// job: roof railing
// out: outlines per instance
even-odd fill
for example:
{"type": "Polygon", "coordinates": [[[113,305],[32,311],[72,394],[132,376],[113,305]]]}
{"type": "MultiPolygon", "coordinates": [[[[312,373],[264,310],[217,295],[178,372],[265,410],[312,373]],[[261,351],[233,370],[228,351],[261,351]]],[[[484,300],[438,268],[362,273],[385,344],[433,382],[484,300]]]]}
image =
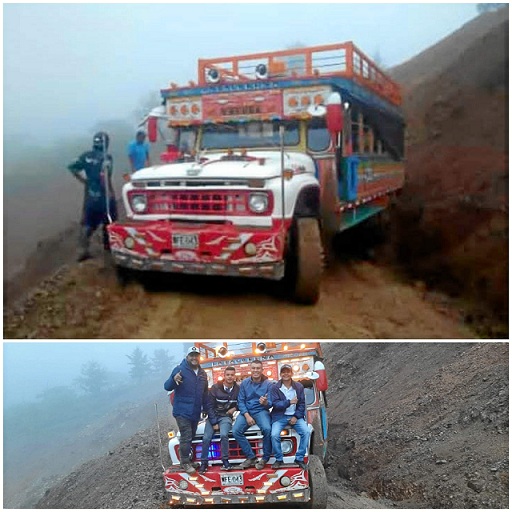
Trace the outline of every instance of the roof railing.
{"type": "Polygon", "coordinates": [[[321,357],[321,348],[319,342],[255,342],[241,342],[237,341],[231,342],[219,342],[196,342],[195,346],[199,348],[202,361],[207,361],[217,359],[224,359],[245,357],[246,358],[253,357],[255,359],[266,354],[275,353],[284,353],[307,352],[313,350],[321,357]]]}
{"type": "Polygon", "coordinates": [[[401,97],[400,86],[389,77],[382,69],[351,42],[335,44],[291,49],[287,50],[208,59],[198,59],[198,85],[203,86],[217,82],[222,83],[245,82],[264,79],[296,78],[305,79],[311,79],[321,77],[341,77],[353,80],[396,105],[401,105],[401,97]],[[216,70],[213,74],[209,74],[211,70],[216,70]]]}

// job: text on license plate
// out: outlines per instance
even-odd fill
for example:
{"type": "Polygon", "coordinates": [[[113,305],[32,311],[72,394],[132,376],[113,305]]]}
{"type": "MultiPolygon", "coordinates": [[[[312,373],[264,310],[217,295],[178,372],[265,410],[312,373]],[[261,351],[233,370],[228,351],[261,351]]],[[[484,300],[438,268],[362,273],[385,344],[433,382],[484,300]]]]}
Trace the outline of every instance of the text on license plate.
{"type": "Polygon", "coordinates": [[[196,249],[198,246],[198,236],[195,234],[172,234],[172,242],[173,248],[180,249],[196,249]]]}
{"type": "Polygon", "coordinates": [[[221,474],[221,486],[238,485],[243,485],[243,475],[241,474],[221,474]]]}

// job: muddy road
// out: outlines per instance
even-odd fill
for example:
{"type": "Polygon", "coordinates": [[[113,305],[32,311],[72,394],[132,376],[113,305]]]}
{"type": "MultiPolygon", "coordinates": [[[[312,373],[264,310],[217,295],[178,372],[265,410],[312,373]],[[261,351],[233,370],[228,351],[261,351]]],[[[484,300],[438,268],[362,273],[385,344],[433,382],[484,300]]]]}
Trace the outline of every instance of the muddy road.
{"type": "Polygon", "coordinates": [[[407,280],[395,269],[376,260],[365,260],[346,253],[339,254],[324,272],[320,300],[315,306],[302,306],[290,302],[276,283],[261,280],[157,274],[141,283],[135,282],[123,287],[118,284],[113,267],[105,266],[99,251],[97,257],[82,263],[64,266],[51,278],[46,280],[26,299],[4,311],[4,337],[9,338],[60,338],[71,339],[98,338],[102,339],[231,338],[379,339],[474,338],[475,334],[463,322],[464,315],[460,307],[447,297],[427,290],[423,283],[407,280]]]}

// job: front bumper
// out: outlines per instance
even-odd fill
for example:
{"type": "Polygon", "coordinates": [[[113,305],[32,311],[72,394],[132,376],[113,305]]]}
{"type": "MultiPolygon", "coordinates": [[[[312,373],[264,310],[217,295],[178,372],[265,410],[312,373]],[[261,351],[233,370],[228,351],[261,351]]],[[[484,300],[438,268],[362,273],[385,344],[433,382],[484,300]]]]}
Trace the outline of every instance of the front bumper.
{"type": "Polygon", "coordinates": [[[191,223],[172,221],[113,223],[108,226],[110,247],[114,261],[117,265],[143,271],[157,271],[193,274],[256,277],[278,280],[284,276],[284,244],[285,235],[281,223],[276,221],[271,228],[241,227],[229,224],[191,223]],[[175,246],[176,237],[183,237],[194,241],[193,247],[184,248],[175,246]]]}
{"type": "Polygon", "coordinates": [[[265,469],[260,471],[252,469],[238,471],[234,469],[227,472],[217,467],[213,467],[205,474],[196,473],[192,475],[183,472],[178,468],[169,468],[163,475],[166,490],[168,494],[168,500],[171,505],[189,505],[194,506],[260,504],[290,503],[288,502],[305,503],[311,499],[308,472],[293,465],[285,465],[280,470],[265,469]],[[243,484],[223,486],[221,482],[221,475],[227,475],[243,474],[243,484]],[[288,477],[289,485],[285,487],[281,484],[283,477],[288,477]],[[186,483],[186,489],[181,488],[186,483]]]}
{"type": "Polygon", "coordinates": [[[171,505],[188,505],[192,506],[227,505],[261,504],[278,503],[305,503],[310,501],[310,489],[305,489],[300,491],[281,492],[272,494],[262,495],[247,494],[235,495],[225,495],[203,496],[183,494],[172,492],[168,492],[168,503],[171,505]]]}

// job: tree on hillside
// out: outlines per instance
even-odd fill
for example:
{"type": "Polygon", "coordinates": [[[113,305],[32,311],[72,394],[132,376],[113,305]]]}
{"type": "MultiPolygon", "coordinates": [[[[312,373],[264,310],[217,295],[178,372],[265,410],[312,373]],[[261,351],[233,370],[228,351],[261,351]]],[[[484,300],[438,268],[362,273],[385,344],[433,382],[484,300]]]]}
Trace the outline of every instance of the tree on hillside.
{"type": "Polygon", "coordinates": [[[76,380],[79,387],[89,394],[96,395],[100,393],[104,390],[108,383],[108,374],[106,368],[96,361],[92,360],[82,365],[80,375],[76,380]]]}
{"type": "Polygon", "coordinates": [[[173,358],[169,354],[168,350],[164,349],[155,350],[151,359],[151,364],[153,372],[160,375],[169,374],[172,369],[174,362],[173,358]]]}
{"type": "Polygon", "coordinates": [[[130,370],[130,375],[135,381],[139,382],[146,378],[151,372],[151,364],[146,354],[144,354],[140,348],[136,347],[131,354],[127,355],[129,360],[130,370]]]}

